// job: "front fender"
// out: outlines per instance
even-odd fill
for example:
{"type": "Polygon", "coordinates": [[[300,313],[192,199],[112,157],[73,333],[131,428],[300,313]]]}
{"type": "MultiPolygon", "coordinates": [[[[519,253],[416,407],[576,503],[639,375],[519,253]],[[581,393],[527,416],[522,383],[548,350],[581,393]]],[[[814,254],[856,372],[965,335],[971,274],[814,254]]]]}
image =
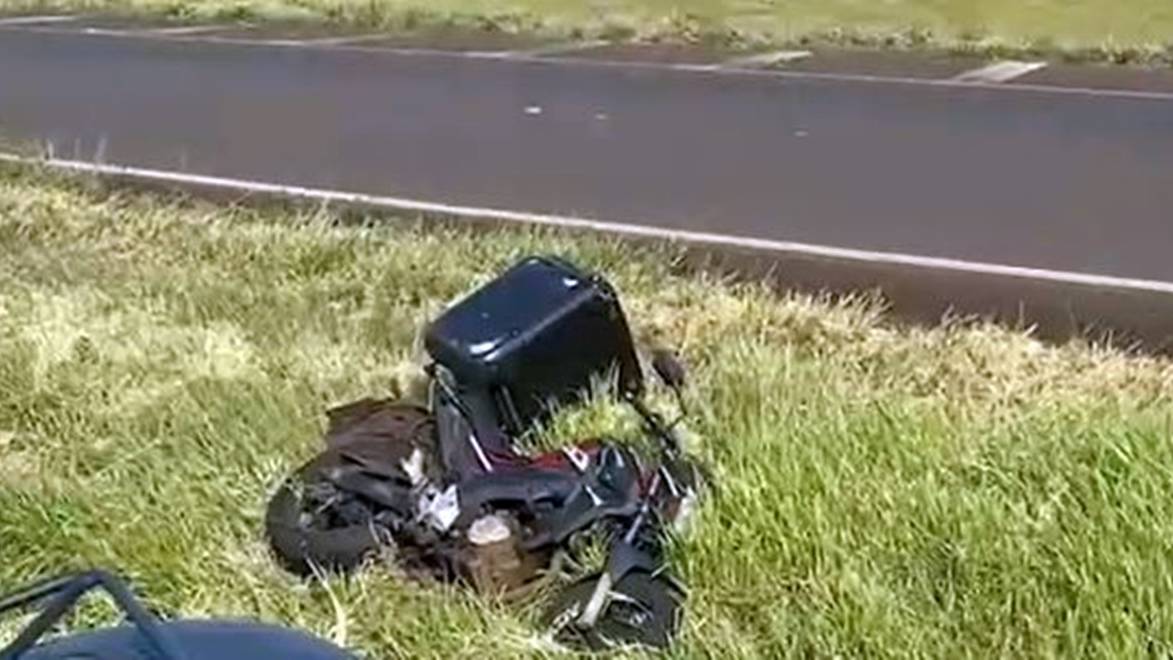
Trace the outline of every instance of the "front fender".
{"type": "Polygon", "coordinates": [[[655,573],[659,567],[659,563],[652,554],[620,539],[616,539],[611,545],[607,563],[605,570],[610,577],[612,584],[618,584],[623,577],[636,570],[649,573],[655,573]]]}

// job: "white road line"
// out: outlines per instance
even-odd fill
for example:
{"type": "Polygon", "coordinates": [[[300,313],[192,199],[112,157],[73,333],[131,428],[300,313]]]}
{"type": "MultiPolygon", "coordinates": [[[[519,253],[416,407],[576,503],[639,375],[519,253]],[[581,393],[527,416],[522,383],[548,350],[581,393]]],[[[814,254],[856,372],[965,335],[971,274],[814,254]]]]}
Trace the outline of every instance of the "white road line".
{"type": "MultiPolygon", "coordinates": [[[[471,58],[533,63],[553,66],[645,70],[702,72],[749,78],[838,82],[946,89],[984,89],[1012,93],[1025,93],[1169,102],[1173,100],[1173,92],[1164,92],[1022,83],[1011,85],[978,81],[965,82],[950,78],[943,79],[847,73],[761,69],[721,68],[717,65],[681,64],[551,56],[545,57],[529,57],[506,51],[469,52],[444,50],[432,48],[374,47],[339,45],[330,48],[338,51],[410,57],[428,57],[458,59],[471,58]]],[[[290,40],[272,40],[198,35],[182,40],[252,47],[305,47],[302,42],[290,40]]],[[[169,40],[173,37],[91,29],[91,34],[129,38],[169,40]]],[[[78,35],[78,31],[32,26],[29,31],[45,34],[78,35]]]]}
{"type": "Polygon", "coordinates": [[[545,57],[553,55],[559,55],[578,52],[600,48],[610,45],[610,42],[606,40],[589,40],[591,41],[570,42],[553,44],[524,50],[513,51],[515,57],[545,57]]]}
{"type": "Polygon", "coordinates": [[[979,83],[993,84],[1004,83],[1032,72],[1045,68],[1048,64],[1041,62],[1000,61],[985,67],[966,71],[951,79],[956,82],[967,83],[981,82],[979,83]]]}
{"type": "MultiPolygon", "coordinates": [[[[466,51],[437,51],[440,52],[451,52],[467,58],[478,59],[506,60],[507,59],[527,59],[526,57],[514,51],[505,50],[501,51],[491,51],[470,50],[466,51]]],[[[429,51],[433,49],[423,49],[429,51]]],[[[410,51],[415,49],[406,49],[410,51]]]]}
{"type": "MultiPolygon", "coordinates": [[[[469,58],[478,59],[511,60],[509,59],[524,60],[543,58],[597,48],[608,45],[608,41],[599,40],[593,41],[554,44],[531,49],[517,50],[486,51],[482,50],[456,51],[469,58]]],[[[430,51],[434,49],[425,49],[430,51]]]]}
{"type": "MultiPolygon", "coordinates": [[[[312,47],[313,45],[301,40],[291,39],[252,39],[245,37],[238,38],[232,37],[221,38],[213,36],[205,40],[214,42],[239,45],[256,44],[262,46],[300,48],[301,47],[312,47]]],[[[203,39],[197,37],[192,40],[198,41],[203,39]]]]}
{"type": "MultiPolygon", "coordinates": [[[[722,71],[722,67],[720,64],[678,63],[669,63],[665,65],[658,65],[657,68],[665,67],[673,70],[704,73],[708,73],[722,71]]],[[[611,64],[609,61],[604,64],[611,64]]],[[[643,63],[635,63],[641,65],[643,63]]],[[[617,65],[621,63],[616,62],[617,65]]]]}
{"type": "Polygon", "coordinates": [[[982,274],[1173,295],[1173,283],[1168,282],[994,264],[953,259],[863,250],[664,228],[579,217],[467,206],[390,196],[385,196],[152,169],[63,159],[40,159],[0,152],[0,161],[35,166],[41,165],[69,171],[146,181],[232,191],[244,194],[270,195],[326,203],[354,204],[390,210],[415,212],[577,230],[584,230],[679,243],[838,259],[862,263],[898,265],[965,273],[982,274]]]}
{"type": "Polygon", "coordinates": [[[314,38],[299,40],[284,40],[292,43],[296,43],[305,46],[323,47],[324,46],[341,46],[388,39],[393,35],[386,33],[372,33],[370,34],[342,36],[318,38],[314,38]]]}
{"type": "MultiPolygon", "coordinates": [[[[121,29],[116,29],[92,27],[88,27],[81,28],[80,32],[87,35],[126,37],[131,37],[138,36],[134,31],[121,29]]],[[[77,32],[70,32],[70,34],[77,34],[77,32]]]]}
{"type": "Polygon", "coordinates": [[[227,25],[203,25],[201,26],[185,26],[165,28],[158,28],[143,30],[143,32],[154,35],[173,36],[178,36],[195,35],[226,30],[239,26],[227,25]]]}
{"type": "Polygon", "coordinates": [[[76,20],[77,16],[63,15],[44,15],[40,16],[25,16],[5,18],[0,18],[0,26],[34,25],[38,24],[59,23],[67,22],[76,20]]]}
{"type": "Polygon", "coordinates": [[[742,57],[734,58],[721,63],[721,68],[767,68],[790,62],[808,58],[812,56],[811,51],[803,50],[778,51],[763,53],[742,57]]]}

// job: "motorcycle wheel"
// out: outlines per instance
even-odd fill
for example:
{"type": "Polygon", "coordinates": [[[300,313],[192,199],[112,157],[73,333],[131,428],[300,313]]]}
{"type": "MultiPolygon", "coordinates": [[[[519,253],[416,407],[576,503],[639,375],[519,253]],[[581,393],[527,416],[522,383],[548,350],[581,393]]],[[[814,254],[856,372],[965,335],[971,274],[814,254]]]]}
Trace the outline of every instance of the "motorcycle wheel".
{"type": "Polygon", "coordinates": [[[584,630],[574,623],[590,599],[599,578],[597,574],[576,582],[555,596],[546,618],[556,641],[577,650],[599,651],[634,646],[666,649],[677,633],[683,610],[684,595],[670,580],[641,571],[626,574],[613,588],[610,599],[593,627],[584,630]]]}
{"type": "Polygon", "coordinates": [[[337,451],[328,450],[304,465],[292,476],[283,483],[268,503],[265,520],[265,530],[271,547],[283,566],[291,572],[303,577],[313,574],[316,569],[345,572],[356,568],[383,545],[387,536],[379,532],[374,520],[374,511],[354,496],[337,490],[324,476],[325,471],[341,464],[344,459],[337,451]]]}

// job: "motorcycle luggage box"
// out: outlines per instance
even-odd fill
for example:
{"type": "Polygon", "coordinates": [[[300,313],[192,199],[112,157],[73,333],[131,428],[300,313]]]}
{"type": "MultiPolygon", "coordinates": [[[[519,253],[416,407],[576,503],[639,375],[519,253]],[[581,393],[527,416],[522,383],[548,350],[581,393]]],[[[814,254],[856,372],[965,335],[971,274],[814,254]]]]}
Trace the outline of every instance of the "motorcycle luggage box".
{"type": "Polygon", "coordinates": [[[573,404],[588,388],[593,377],[615,374],[620,392],[636,394],[642,389],[642,376],[629,328],[615,291],[601,276],[586,274],[570,264],[552,257],[529,256],[445,312],[429,326],[424,343],[432,359],[452,373],[460,387],[490,390],[502,423],[512,434],[520,434],[548,413],[550,404],[573,404]]]}

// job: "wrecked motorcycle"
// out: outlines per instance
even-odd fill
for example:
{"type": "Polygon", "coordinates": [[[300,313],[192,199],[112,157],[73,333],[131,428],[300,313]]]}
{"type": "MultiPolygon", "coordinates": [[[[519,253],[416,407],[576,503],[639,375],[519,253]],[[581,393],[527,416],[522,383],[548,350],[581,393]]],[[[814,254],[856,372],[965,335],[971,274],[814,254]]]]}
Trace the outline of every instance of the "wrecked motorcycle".
{"type": "MultiPolygon", "coordinates": [[[[393,552],[396,563],[411,574],[466,582],[482,590],[499,593],[525,591],[592,542],[607,548],[603,570],[575,582],[555,595],[547,619],[559,641],[595,649],[631,644],[666,647],[678,627],[685,590],[665,568],[664,547],[667,536],[686,522],[704,485],[699,465],[683,451],[675,428],[645,404],[643,374],[617,294],[606,281],[556,259],[531,256],[447,311],[429,326],[424,340],[430,356],[428,406],[367,399],[330,411],[325,450],[283,484],[269,504],[265,523],[272,548],[289,569],[304,575],[317,570],[350,570],[381,550],[393,552]],[[638,413],[653,449],[641,453],[613,442],[588,442],[553,452],[530,454],[517,450],[516,443],[558,407],[577,403],[597,378],[611,375],[618,395],[638,413]]],[[[662,382],[674,391],[683,411],[684,369],[671,353],[657,351],[652,366],[662,382]]]]}

